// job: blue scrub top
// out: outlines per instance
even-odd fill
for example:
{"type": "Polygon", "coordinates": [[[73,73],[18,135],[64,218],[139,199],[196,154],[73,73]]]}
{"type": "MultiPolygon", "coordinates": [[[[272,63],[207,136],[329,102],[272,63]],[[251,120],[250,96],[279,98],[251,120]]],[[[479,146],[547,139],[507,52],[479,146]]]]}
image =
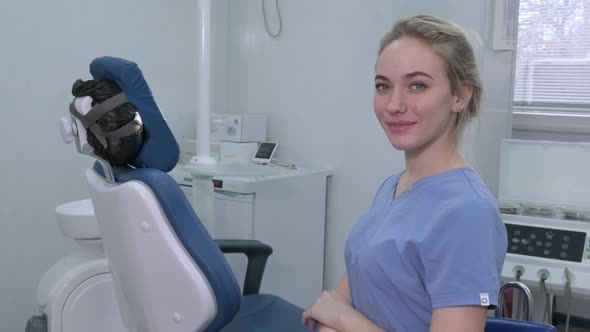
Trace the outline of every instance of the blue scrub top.
{"type": "Polygon", "coordinates": [[[346,266],[353,306],[376,324],[388,331],[428,332],[434,308],[467,305],[480,305],[492,308],[497,305],[501,271],[507,248],[506,230],[494,198],[477,174],[470,168],[463,167],[423,178],[415,182],[411,189],[403,192],[394,199],[394,192],[401,174],[388,178],[379,189],[369,210],[354,226],[346,242],[345,253],[346,266]]]}

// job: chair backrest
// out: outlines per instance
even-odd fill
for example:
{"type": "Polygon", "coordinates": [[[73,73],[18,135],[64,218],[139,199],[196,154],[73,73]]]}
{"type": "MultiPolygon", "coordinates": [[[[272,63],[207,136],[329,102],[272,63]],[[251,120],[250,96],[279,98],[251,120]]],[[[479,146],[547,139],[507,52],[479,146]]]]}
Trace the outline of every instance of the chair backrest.
{"type": "Polygon", "coordinates": [[[128,98],[137,108],[143,120],[146,139],[136,160],[131,163],[134,167],[114,169],[115,183],[109,182],[103,175],[103,165],[97,164],[86,172],[89,189],[106,254],[112,271],[116,297],[120,305],[122,318],[130,332],[159,332],[218,331],[232,319],[240,308],[240,289],[223,255],[198,218],[183,192],[167,172],[177,163],[179,155],[178,145],[159,110],[138,66],[128,60],[105,57],[92,61],[91,71],[96,79],[110,79],[116,81],[128,98]]]}
{"type": "Polygon", "coordinates": [[[130,163],[136,168],[153,168],[168,172],[173,169],[178,161],[180,153],[179,147],[159,108],[143,75],[137,64],[128,60],[112,57],[99,57],[90,63],[90,72],[95,80],[109,79],[116,82],[127,97],[130,103],[134,104],[141,116],[143,122],[144,136],[144,141],[141,149],[135,160],[130,163]]]}
{"type": "Polygon", "coordinates": [[[557,332],[556,328],[552,326],[547,324],[524,321],[505,318],[490,317],[486,320],[486,324],[484,332],[557,332]]]}

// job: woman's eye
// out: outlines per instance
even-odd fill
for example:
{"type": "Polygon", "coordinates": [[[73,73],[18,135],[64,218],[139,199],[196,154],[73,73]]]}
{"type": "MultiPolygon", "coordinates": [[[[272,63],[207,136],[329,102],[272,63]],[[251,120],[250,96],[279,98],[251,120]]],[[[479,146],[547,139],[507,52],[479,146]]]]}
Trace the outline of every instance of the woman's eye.
{"type": "Polygon", "coordinates": [[[424,90],[426,87],[427,86],[421,83],[415,83],[410,86],[410,88],[411,90],[418,91],[424,90]]]}
{"type": "Polygon", "coordinates": [[[387,84],[383,83],[376,83],[375,88],[379,91],[383,91],[389,88],[389,86],[387,84]]]}

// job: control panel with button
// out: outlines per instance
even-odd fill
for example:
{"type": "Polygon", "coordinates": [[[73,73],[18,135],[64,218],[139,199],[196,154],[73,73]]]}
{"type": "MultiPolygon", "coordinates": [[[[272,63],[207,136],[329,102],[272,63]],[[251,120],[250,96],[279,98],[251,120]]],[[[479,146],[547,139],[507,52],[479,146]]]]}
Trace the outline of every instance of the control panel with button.
{"type": "Polygon", "coordinates": [[[518,279],[529,287],[535,298],[541,300],[541,305],[534,305],[534,321],[545,320],[543,306],[545,301],[543,293],[560,296],[569,295],[578,300],[590,300],[590,178],[587,167],[590,163],[590,143],[570,143],[518,139],[520,140],[504,140],[501,147],[498,189],[499,210],[506,227],[508,239],[507,252],[502,270],[501,282],[514,281],[517,277],[516,271],[522,271],[518,279]]]}
{"type": "Polygon", "coordinates": [[[576,262],[581,262],[585,258],[590,258],[590,241],[586,242],[586,233],[584,232],[521,225],[505,223],[509,238],[508,253],[532,256],[576,262]]]}

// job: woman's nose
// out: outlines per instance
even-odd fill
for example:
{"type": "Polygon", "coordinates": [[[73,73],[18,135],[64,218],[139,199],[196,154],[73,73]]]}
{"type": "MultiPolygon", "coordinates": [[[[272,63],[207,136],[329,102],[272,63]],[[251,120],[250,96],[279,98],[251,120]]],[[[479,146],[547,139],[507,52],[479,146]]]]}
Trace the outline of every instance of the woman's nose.
{"type": "Polygon", "coordinates": [[[390,94],[386,109],[389,113],[393,114],[398,113],[403,113],[405,112],[407,108],[402,95],[399,91],[394,91],[390,94]]]}

